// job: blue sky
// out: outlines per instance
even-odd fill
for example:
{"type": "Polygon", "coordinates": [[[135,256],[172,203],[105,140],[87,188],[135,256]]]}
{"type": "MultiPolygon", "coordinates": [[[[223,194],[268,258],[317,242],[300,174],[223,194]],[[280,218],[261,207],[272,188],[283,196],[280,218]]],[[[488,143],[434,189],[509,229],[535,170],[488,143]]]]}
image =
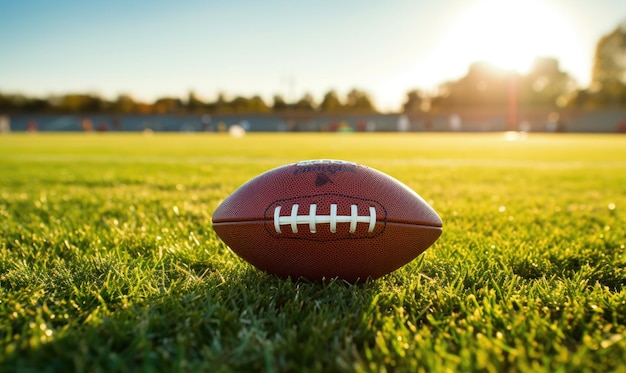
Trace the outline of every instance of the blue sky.
{"type": "Polygon", "coordinates": [[[206,100],[214,99],[220,91],[230,96],[259,94],[269,103],[273,94],[281,94],[289,99],[311,92],[318,101],[327,90],[334,89],[342,95],[354,87],[368,91],[381,109],[393,110],[400,104],[407,90],[415,88],[432,91],[442,82],[462,76],[471,61],[490,60],[507,68],[525,69],[535,55],[557,57],[563,70],[571,74],[582,87],[589,83],[594,48],[598,39],[626,19],[626,3],[622,0],[405,0],[293,1],[279,0],[257,1],[234,0],[230,1],[127,1],[14,1],[0,0],[0,91],[40,96],[73,92],[92,92],[111,99],[123,92],[146,102],[164,96],[186,97],[190,89],[206,100]]]}

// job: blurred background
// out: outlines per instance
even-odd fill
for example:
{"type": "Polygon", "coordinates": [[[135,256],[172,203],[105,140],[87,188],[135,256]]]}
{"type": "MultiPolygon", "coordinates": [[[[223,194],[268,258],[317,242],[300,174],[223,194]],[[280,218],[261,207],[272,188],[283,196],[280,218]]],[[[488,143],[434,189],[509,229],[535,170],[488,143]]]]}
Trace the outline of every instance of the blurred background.
{"type": "Polygon", "coordinates": [[[621,0],[458,0],[326,1],[309,2],[276,0],[264,1],[118,1],[99,2],[34,0],[33,2],[0,1],[0,131],[146,131],[226,132],[234,127],[239,131],[466,131],[581,132],[626,132],[626,4],[621,0]]]}

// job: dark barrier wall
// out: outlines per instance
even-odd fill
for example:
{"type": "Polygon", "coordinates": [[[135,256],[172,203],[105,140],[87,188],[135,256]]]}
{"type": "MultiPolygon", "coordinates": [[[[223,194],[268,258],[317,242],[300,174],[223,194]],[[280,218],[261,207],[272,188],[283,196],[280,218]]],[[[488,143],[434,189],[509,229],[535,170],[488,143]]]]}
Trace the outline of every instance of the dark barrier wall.
{"type": "Polygon", "coordinates": [[[477,110],[471,111],[444,113],[425,113],[407,116],[399,114],[349,115],[329,115],[325,114],[304,116],[272,115],[239,115],[219,116],[197,115],[129,115],[120,116],[110,115],[29,115],[3,116],[8,122],[11,131],[21,132],[26,131],[128,131],[132,132],[145,131],[170,132],[218,132],[227,131],[232,125],[238,125],[251,132],[343,132],[448,131],[481,132],[516,130],[535,132],[590,132],[603,133],[626,132],[626,110],[578,111],[553,112],[547,111],[519,112],[516,126],[506,112],[477,110]]]}

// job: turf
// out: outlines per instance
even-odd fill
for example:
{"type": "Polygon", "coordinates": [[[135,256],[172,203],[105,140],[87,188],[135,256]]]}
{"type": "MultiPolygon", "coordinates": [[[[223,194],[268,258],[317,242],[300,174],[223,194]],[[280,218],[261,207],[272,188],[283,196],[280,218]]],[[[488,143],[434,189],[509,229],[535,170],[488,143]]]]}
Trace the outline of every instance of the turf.
{"type": "Polygon", "coordinates": [[[255,134],[236,139],[221,135],[139,134],[13,134],[0,137],[0,372],[216,371],[345,371],[448,372],[456,371],[521,372],[626,371],[626,137],[610,135],[531,135],[526,139],[505,138],[502,134],[255,134]],[[426,253],[399,270],[381,279],[354,286],[334,279],[321,284],[294,279],[282,280],[256,270],[228,250],[211,229],[211,214],[219,202],[246,180],[277,165],[310,158],[346,159],[373,166],[405,182],[423,196],[442,215],[445,233],[426,253]]]}

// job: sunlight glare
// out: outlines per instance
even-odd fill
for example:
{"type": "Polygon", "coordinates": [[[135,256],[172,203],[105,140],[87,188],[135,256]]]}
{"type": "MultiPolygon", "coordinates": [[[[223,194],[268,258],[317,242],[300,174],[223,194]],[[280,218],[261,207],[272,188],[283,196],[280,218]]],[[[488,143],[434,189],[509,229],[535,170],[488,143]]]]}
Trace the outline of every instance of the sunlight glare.
{"type": "Polygon", "coordinates": [[[533,0],[484,0],[477,3],[462,14],[451,30],[447,43],[447,48],[454,48],[454,55],[465,60],[469,58],[470,62],[485,61],[503,69],[523,72],[528,70],[536,57],[554,56],[556,50],[568,45],[571,38],[568,34],[569,28],[563,17],[546,3],[533,0]]]}

